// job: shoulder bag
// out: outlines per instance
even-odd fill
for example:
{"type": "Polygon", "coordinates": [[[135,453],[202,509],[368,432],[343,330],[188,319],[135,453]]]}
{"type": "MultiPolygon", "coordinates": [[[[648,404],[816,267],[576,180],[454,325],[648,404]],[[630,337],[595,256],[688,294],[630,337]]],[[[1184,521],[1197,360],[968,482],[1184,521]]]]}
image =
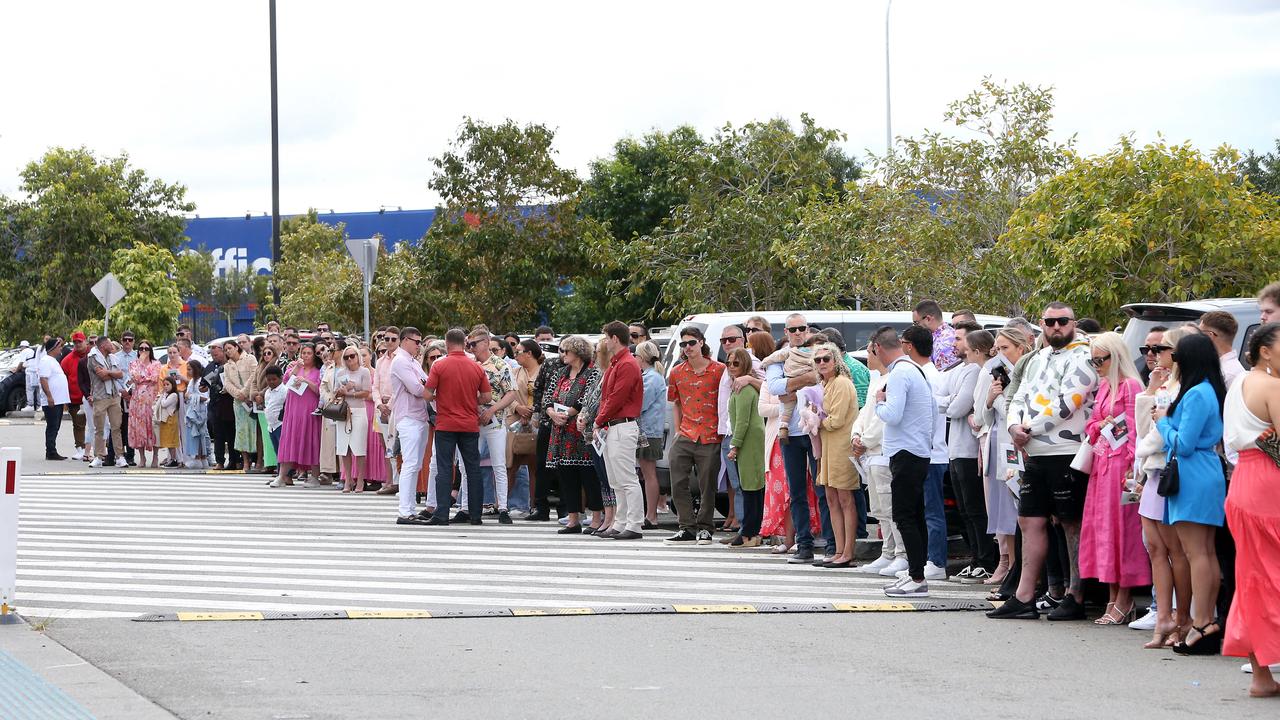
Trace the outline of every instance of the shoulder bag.
{"type": "Polygon", "coordinates": [[[1080,447],[1070,463],[1070,468],[1086,475],[1091,473],[1094,457],[1093,445],[1085,437],[1081,443],[1080,447]]]}
{"type": "Polygon", "coordinates": [[[1161,469],[1158,482],[1157,491],[1160,495],[1167,498],[1178,494],[1180,487],[1178,460],[1176,452],[1176,439],[1172,451],[1164,468],[1161,469]]]}

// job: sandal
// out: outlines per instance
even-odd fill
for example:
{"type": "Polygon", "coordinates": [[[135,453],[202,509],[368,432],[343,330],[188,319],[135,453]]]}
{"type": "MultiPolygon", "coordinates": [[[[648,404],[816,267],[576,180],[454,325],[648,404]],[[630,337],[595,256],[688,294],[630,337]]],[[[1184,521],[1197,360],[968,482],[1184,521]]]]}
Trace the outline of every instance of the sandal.
{"type": "Polygon", "coordinates": [[[1161,631],[1158,626],[1154,631],[1151,640],[1143,645],[1143,649],[1162,649],[1170,646],[1178,640],[1178,635],[1180,628],[1175,624],[1167,631],[1161,631]]]}
{"type": "Polygon", "coordinates": [[[1094,620],[1094,625],[1114,625],[1127,624],[1133,620],[1136,613],[1136,606],[1132,603],[1127,611],[1120,612],[1118,606],[1114,603],[1108,603],[1105,613],[1100,617],[1094,620]]]}
{"type": "Polygon", "coordinates": [[[1173,652],[1184,655],[1213,655],[1219,653],[1221,646],[1223,633],[1219,624],[1215,621],[1202,626],[1193,626],[1192,629],[1199,633],[1199,637],[1193,642],[1182,641],[1177,643],[1173,646],[1173,652]],[[1216,627],[1215,631],[1211,633],[1207,632],[1210,627],[1216,627]]]}

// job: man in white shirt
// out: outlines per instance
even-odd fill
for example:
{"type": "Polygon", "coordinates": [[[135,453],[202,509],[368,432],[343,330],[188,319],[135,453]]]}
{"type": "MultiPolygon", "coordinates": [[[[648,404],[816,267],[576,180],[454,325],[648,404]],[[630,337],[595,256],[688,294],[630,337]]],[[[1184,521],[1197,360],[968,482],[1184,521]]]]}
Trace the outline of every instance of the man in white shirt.
{"type": "Polygon", "coordinates": [[[45,342],[43,355],[39,358],[37,372],[40,385],[44,395],[44,405],[43,410],[46,422],[45,434],[46,460],[66,460],[57,452],[56,442],[65,408],[70,402],[68,379],[58,361],[54,359],[65,344],[61,338],[51,338],[45,342]]]}
{"type": "Polygon", "coordinates": [[[93,443],[95,456],[89,467],[103,467],[106,456],[107,435],[109,430],[117,467],[126,467],[127,463],[124,457],[121,433],[122,409],[117,381],[123,378],[124,372],[117,367],[114,358],[115,345],[106,334],[98,337],[87,359],[91,383],[89,393],[94,421],[93,443]]]}
{"type": "Polygon", "coordinates": [[[1209,337],[1220,357],[1220,362],[1224,383],[1228,387],[1245,372],[1234,349],[1234,340],[1238,330],[1238,323],[1232,314],[1222,311],[1210,311],[1201,316],[1199,326],[1202,333],[1209,337]]]}
{"type": "Polygon", "coordinates": [[[26,398],[26,405],[22,408],[22,412],[34,412],[39,397],[38,368],[37,369],[40,348],[32,348],[28,340],[22,340],[19,345],[20,349],[18,360],[19,366],[24,375],[26,398]]]}

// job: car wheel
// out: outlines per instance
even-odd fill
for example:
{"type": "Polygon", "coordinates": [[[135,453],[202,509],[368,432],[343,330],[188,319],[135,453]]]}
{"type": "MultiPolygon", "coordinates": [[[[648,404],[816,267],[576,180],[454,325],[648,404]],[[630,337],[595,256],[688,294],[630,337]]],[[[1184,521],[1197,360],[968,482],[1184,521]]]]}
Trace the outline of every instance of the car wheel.
{"type": "Polygon", "coordinates": [[[0,406],[0,415],[21,409],[25,401],[25,387],[21,386],[17,386],[10,389],[0,406]]]}

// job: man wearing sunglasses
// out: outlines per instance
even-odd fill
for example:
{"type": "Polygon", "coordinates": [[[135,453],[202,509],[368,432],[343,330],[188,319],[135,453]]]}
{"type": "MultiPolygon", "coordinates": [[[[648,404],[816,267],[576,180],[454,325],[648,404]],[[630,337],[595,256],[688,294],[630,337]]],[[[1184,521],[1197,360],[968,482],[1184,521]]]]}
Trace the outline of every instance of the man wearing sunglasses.
{"type": "MultiPolygon", "coordinates": [[[[744,499],[740,491],[740,481],[737,464],[727,460],[731,449],[732,435],[730,424],[729,402],[733,393],[749,384],[759,390],[762,383],[760,371],[761,362],[752,355],[753,367],[751,371],[735,378],[727,371],[721,375],[718,400],[719,425],[718,430],[724,439],[721,445],[721,474],[726,477],[732,509],[730,517],[726,519],[723,530],[736,533],[744,511],[743,505],[744,499]]],[[[723,328],[720,340],[721,353],[727,358],[737,349],[746,347],[746,329],[744,325],[732,324],[723,328]]],[[[725,545],[733,540],[722,541],[725,545]]]]}
{"type": "Polygon", "coordinates": [[[427,404],[430,400],[426,386],[429,379],[416,358],[422,335],[415,327],[405,327],[400,335],[402,343],[390,363],[390,378],[393,412],[403,458],[401,472],[405,481],[399,484],[399,513],[396,521],[398,525],[447,525],[447,518],[440,521],[421,517],[416,513],[417,489],[416,479],[423,460],[428,432],[428,415],[427,404]]]}
{"type": "Polygon", "coordinates": [[[712,545],[713,539],[715,500],[720,461],[721,437],[718,432],[717,398],[721,376],[726,370],[724,365],[712,359],[703,334],[697,327],[682,328],[678,341],[680,352],[685,361],[671,370],[668,388],[668,400],[673,403],[673,425],[679,433],[673,444],[669,461],[671,480],[671,497],[675,502],[680,530],[663,542],[669,545],[712,545]],[[693,509],[691,490],[695,470],[700,503],[696,516],[693,509]]]}
{"type": "Polygon", "coordinates": [[[930,358],[934,366],[940,371],[948,370],[959,362],[960,358],[955,349],[956,338],[954,328],[943,320],[943,314],[939,304],[935,300],[927,299],[918,303],[913,312],[913,323],[923,326],[933,334],[933,351],[930,358]]]}
{"type": "MultiPolygon", "coordinates": [[[[506,461],[506,410],[518,397],[512,390],[513,381],[509,366],[495,354],[491,353],[491,333],[485,328],[474,328],[467,339],[466,346],[486,375],[492,392],[492,401],[479,407],[478,429],[491,463],[490,467],[494,485],[498,524],[512,524],[508,506],[509,485],[506,461]]],[[[469,487],[472,483],[463,483],[459,498],[459,507],[467,507],[469,499],[469,487]]],[[[466,510],[461,510],[453,520],[460,523],[466,520],[466,510]]]]}
{"type": "MultiPolygon", "coordinates": [[[[791,500],[790,511],[795,533],[795,552],[787,561],[793,564],[815,564],[813,535],[811,530],[808,492],[811,482],[810,477],[818,476],[818,461],[811,449],[812,442],[806,431],[801,428],[801,412],[794,412],[788,425],[789,441],[782,446],[783,463],[791,500]]],[[[788,402],[797,390],[819,384],[819,377],[816,371],[788,378],[783,363],[775,363],[765,368],[765,381],[770,392],[788,402]]],[[[791,348],[803,347],[810,339],[813,332],[804,315],[796,313],[785,318],[783,338],[791,348]]],[[[830,532],[830,522],[824,487],[818,485],[814,490],[818,501],[825,553],[830,556],[835,554],[834,534],[830,532]]]]}
{"type": "Polygon", "coordinates": [[[1026,457],[1019,503],[1019,525],[1022,535],[1022,571],[1015,596],[987,615],[992,618],[1035,619],[1040,615],[1035,603],[1037,584],[1049,548],[1049,520],[1054,517],[1064,530],[1069,560],[1069,587],[1060,604],[1049,613],[1049,620],[1084,620],[1078,564],[1080,528],[1088,476],[1069,467],[1083,439],[1091,401],[1099,379],[1092,365],[1088,336],[1078,333],[1073,309],[1061,301],[1048,304],[1041,321],[1045,346],[1032,355],[1025,367],[1019,387],[1010,400],[1007,414],[1012,442],[1026,457]]]}
{"type": "Polygon", "coordinates": [[[1138,357],[1135,361],[1140,378],[1144,385],[1150,384],[1150,374],[1158,364],[1159,354],[1163,349],[1163,335],[1169,329],[1161,324],[1150,328],[1145,339],[1144,345],[1138,348],[1138,357]]]}

